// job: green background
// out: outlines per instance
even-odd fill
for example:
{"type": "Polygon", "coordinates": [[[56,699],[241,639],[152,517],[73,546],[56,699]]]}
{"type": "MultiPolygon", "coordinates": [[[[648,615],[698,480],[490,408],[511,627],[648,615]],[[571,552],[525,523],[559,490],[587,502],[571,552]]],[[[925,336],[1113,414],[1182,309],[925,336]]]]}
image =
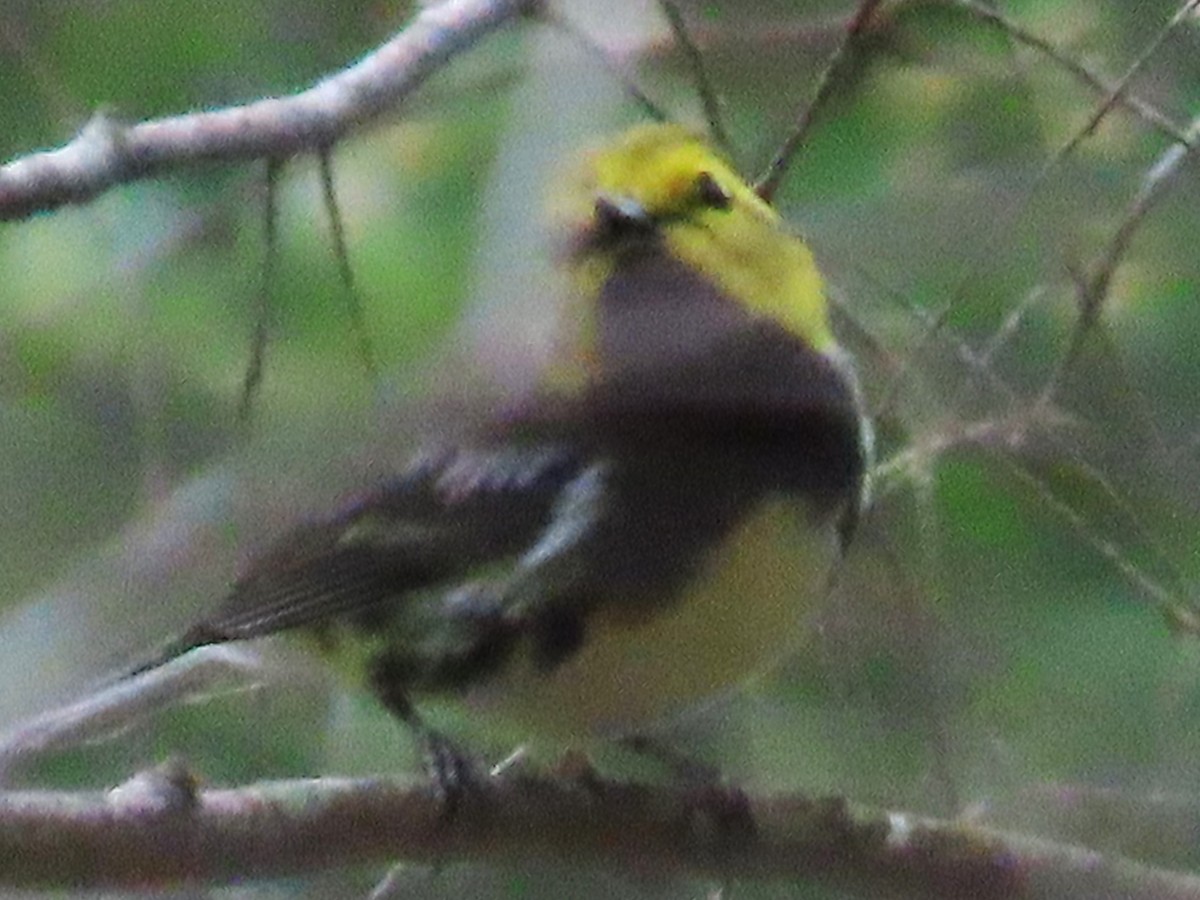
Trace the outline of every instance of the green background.
{"type": "MultiPolygon", "coordinates": [[[[777,206],[811,242],[832,284],[840,334],[858,358],[880,437],[875,503],[837,595],[810,622],[805,650],[767,678],[672,731],[751,790],[809,790],[943,816],[965,814],[1182,869],[1198,866],[1191,836],[1200,814],[1200,651],[1183,622],[1196,604],[1200,365],[1200,182],[1194,162],[1183,164],[1121,258],[1096,327],[1059,377],[1078,316],[1079,283],[1094,270],[1169,140],[1136,115],[1118,108],[1067,158],[1057,156],[1100,102],[1064,65],[963,13],[930,2],[887,5],[796,159],[777,206]],[[1052,378],[1061,378],[1051,403],[1035,403],[1052,378]]],[[[248,436],[236,414],[263,266],[262,165],[213,166],[119,188],[90,204],[0,226],[0,684],[0,727],[74,698],[217,603],[240,563],[287,524],[403,458],[415,428],[398,410],[423,385],[452,378],[445,347],[504,347],[537,316],[537,228],[551,160],[642,117],[615,80],[547,28],[527,23],[451,63],[401,109],[337,147],[334,176],[381,377],[367,378],[333,259],[314,159],[290,162],[281,181],[279,259],[265,381],[248,436]]],[[[63,143],[97,110],[130,121],[294,91],[358,58],[402,24],[410,10],[388,2],[15,3],[0,8],[0,159],[63,143]]],[[[298,659],[261,691],[220,690],[91,745],[50,754],[12,776],[22,786],[99,787],[178,751],[213,784],[300,775],[404,770],[413,763],[405,735],[366,700],[342,692],[298,659]]],[[[688,5],[745,172],[759,172],[810,95],[849,5],[782,3],[688,5]]],[[[1058,1],[1001,5],[1030,31],[1112,79],[1125,70],[1176,12],[1173,4],[1058,1]]],[[[699,896],[706,886],[545,867],[505,871],[458,865],[414,880],[414,893],[448,897],[699,896]]],[[[629,72],[675,117],[701,125],[695,89],[651,9],[601,15],[578,3],[574,13],[596,40],[627,52],[629,72]]],[[[1200,92],[1200,33],[1187,20],[1146,61],[1131,90],[1185,128],[1200,92]]],[[[224,893],[327,896],[350,888],[333,877],[224,893]]],[[[815,895],[779,885],[738,887],[738,897],[815,895]]],[[[337,873],[362,894],[381,872],[337,873]]]]}

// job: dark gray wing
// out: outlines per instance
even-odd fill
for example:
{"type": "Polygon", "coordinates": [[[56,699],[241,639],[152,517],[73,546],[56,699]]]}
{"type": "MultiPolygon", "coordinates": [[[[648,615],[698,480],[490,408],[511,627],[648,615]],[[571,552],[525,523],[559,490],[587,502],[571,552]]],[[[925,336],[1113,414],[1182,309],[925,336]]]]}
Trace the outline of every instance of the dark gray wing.
{"type": "Polygon", "coordinates": [[[428,586],[463,578],[480,567],[512,559],[536,543],[549,524],[560,496],[581,470],[575,456],[560,447],[516,447],[458,449],[421,458],[400,476],[354,500],[331,517],[297,527],[251,564],[219,609],[129,674],[148,670],[201,645],[259,637],[349,614],[366,613],[376,604],[428,586]]]}

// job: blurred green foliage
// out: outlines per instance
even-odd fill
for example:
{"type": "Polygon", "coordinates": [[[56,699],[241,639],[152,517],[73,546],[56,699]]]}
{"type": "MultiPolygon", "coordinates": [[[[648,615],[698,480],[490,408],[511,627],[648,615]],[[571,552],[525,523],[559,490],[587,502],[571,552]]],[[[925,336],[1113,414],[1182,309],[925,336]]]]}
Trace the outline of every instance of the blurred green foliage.
{"type": "MultiPolygon", "coordinates": [[[[1056,373],[1077,321],[1079,279],[1096,269],[1168,139],[1136,115],[1119,108],[1068,158],[1055,157],[1100,101],[1061,64],[964,11],[926,1],[889,4],[795,162],[777,205],[812,242],[833,284],[842,334],[859,358],[882,440],[877,504],[839,592],[798,656],[754,689],[679,729],[751,788],[819,790],[944,815],[980,808],[1004,825],[1078,835],[1070,816],[1028,793],[1063,783],[1129,798],[1108,831],[1089,818],[1087,839],[1129,850],[1117,837],[1139,815],[1154,833],[1154,791],[1194,801],[1200,791],[1200,673],[1194,635],[1169,633],[1163,606],[1192,610],[1197,573],[1200,274],[1197,166],[1185,163],[1120,260],[1097,327],[1061,379],[1056,373]],[[1039,409],[1036,398],[1057,377],[1060,389],[1039,409]]],[[[333,422],[425,377],[427,361],[500,286],[479,280],[489,193],[512,146],[546,140],[557,122],[527,106],[529,81],[612,82],[569,51],[548,73],[529,48],[544,38],[529,24],[454,62],[402,110],[337,147],[334,170],[352,258],[384,378],[366,378],[333,259],[314,160],[289,163],[282,182],[280,258],[266,374],[249,447],[235,419],[262,268],[262,166],[213,167],[116,189],[95,202],[0,228],[0,429],[6,478],[0,481],[1,721],[12,722],[85,690],[98,673],[143,650],[211,604],[261,534],[226,514],[223,474],[234,467],[308,486],[342,454],[333,422]],[[172,528],[198,528],[201,539],[146,541],[172,528]]],[[[133,120],[291,91],[359,57],[401,23],[409,9],[381,2],[15,3],[0,9],[0,156],[60,144],[99,107],[133,120]]],[[[98,785],[178,750],[211,780],[404,769],[412,761],[405,736],[369,704],[314,681],[307,689],[234,694],[173,711],[118,739],[51,757],[24,778],[37,784],[98,785]]],[[[689,3],[702,50],[724,95],[740,163],[752,174],[766,162],[808,97],[850,3],[689,3]]],[[[1000,8],[1068,55],[1115,79],[1174,14],[1175,4],[1062,1],[1005,3],[1000,8]]],[[[517,873],[458,871],[420,882],[418,893],[482,896],[695,896],[697,885],[625,883],[606,876],[540,870],[517,873]]],[[[1130,89],[1185,127],[1196,110],[1200,33],[1189,19],[1145,63],[1130,89]]],[[[648,90],[685,119],[698,107],[681,61],[658,45],[636,68],[648,90]]],[[[1195,867],[1198,859],[1164,824],[1160,841],[1136,846],[1150,861],[1195,867]]],[[[579,95],[580,110],[596,103],[591,138],[638,114],[579,95]]],[[[539,216],[538,171],[508,207],[539,216]]],[[[738,896],[794,896],[790,888],[749,888],[738,896]]],[[[490,253],[517,266],[524,251],[515,244],[490,253]]],[[[300,495],[280,504],[279,518],[310,504],[300,495]]]]}

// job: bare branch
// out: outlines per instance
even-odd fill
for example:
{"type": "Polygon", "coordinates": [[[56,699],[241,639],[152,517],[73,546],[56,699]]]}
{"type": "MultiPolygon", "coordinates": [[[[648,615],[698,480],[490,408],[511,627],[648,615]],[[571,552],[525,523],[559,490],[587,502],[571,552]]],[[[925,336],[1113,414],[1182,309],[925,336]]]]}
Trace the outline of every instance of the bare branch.
{"type": "Polygon", "coordinates": [[[283,165],[281,158],[272,156],[268,160],[265,174],[264,219],[264,259],[257,298],[255,320],[252,334],[248,364],[244,377],[237,419],[244,427],[248,426],[253,406],[263,379],[272,313],[272,294],[276,287],[276,272],[279,254],[278,239],[278,186],[283,165]]]}
{"type": "Polygon", "coordinates": [[[344,225],[335,190],[331,152],[327,149],[320,154],[320,176],[324,203],[329,224],[332,247],[339,271],[339,276],[346,294],[347,309],[366,375],[373,382],[377,381],[378,367],[365,316],[363,299],[357,285],[353,267],[350,262],[349,248],[346,238],[344,225]]]}
{"type": "MultiPolygon", "coordinates": [[[[1078,131],[1059,153],[1064,156],[1074,151],[1082,141],[1094,134],[1101,122],[1126,94],[1133,79],[1154,56],[1166,41],[1194,12],[1198,0],[1187,0],[1176,12],[1172,18],[1158,33],[1138,55],[1113,87],[1109,90],[1084,127],[1078,131]]],[[[1177,142],[1190,144],[1190,135],[1182,134],[1177,142]]]]}
{"type": "Polygon", "coordinates": [[[519,773],[490,778],[467,796],[451,820],[435,790],[414,780],[316,780],[268,783],[239,789],[198,791],[188,773],[166,768],[144,773],[107,794],[15,793],[0,797],[0,884],[19,886],[146,889],[288,876],[342,865],[415,861],[556,859],[619,870],[670,872],[717,879],[801,879],[837,885],[868,896],[1027,898],[1102,896],[1132,898],[1200,898],[1200,880],[1078,848],[957,823],[852,806],[842,799],[787,795],[746,798],[753,828],[725,829],[709,794],[656,786],[519,773]]]}
{"type": "Polygon", "coordinates": [[[736,158],[732,141],[723,121],[720,98],[710,78],[699,47],[694,40],[681,11],[674,0],[659,0],[658,4],[668,21],[672,32],[684,55],[693,76],[697,91],[702,103],[711,138],[721,152],[732,158],[736,158]]]}
{"type": "Polygon", "coordinates": [[[1147,171],[1118,228],[1089,276],[1077,279],[1076,288],[1079,314],[1067,345],[1056,369],[1043,388],[1040,402],[1048,403],[1053,400],[1067,372],[1071,370],[1086,344],[1086,340],[1100,320],[1103,308],[1108,299],[1112,279],[1130,246],[1134,236],[1152,210],[1166,195],[1166,188],[1172,184],[1182,165],[1195,152],[1197,139],[1200,135],[1200,116],[1187,127],[1185,142],[1174,144],[1165,150],[1147,171]]]}
{"type": "MultiPolygon", "coordinates": [[[[1111,106],[1122,106],[1132,111],[1145,122],[1170,139],[1183,144],[1190,143],[1194,138],[1156,108],[1129,92],[1125,78],[1114,84],[1098,75],[1047,40],[1025,29],[990,5],[973,0],[946,0],[950,5],[958,7],[1002,29],[1007,36],[1046,55],[1082,82],[1105,98],[1098,111],[1097,122],[1105,115],[1111,106]]],[[[1089,125],[1082,136],[1086,137],[1094,125],[1089,125]]],[[[1139,62],[1133,68],[1133,75],[1140,66],[1139,62]]],[[[1170,24],[1168,31],[1176,26],[1170,24]]]]}
{"type": "Polygon", "coordinates": [[[451,0],[425,9],[389,41],[353,65],[294,95],[259,100],[245,105],[156,119],[125,126],[98,113],[74,140],[61,148],[22,157],[0,167],[0,220],[14,220],[67,204],[87,202],[114,186],[200,162],[281,159],[299,153],[326,150],[349,131],[393,108],[448,60],[473,46],[478,40],[507,23],[535,9],[535,0],[451,0]]]}
{"type": "Polygon", "coordinates": [[[806,138],[819,112],[832,95],[833,89],[857,42],[867,30],[872,18],[881,4],[881,0],[860,0],[858,7],[846,24],[843,39],[830,58],[820,76],[812,99],[802,113],[795,127],[755,185],[756,192],[766,201],[771,202],[786,175],[792,160],[806,138]]]}
{"type": "Polygon", "coordinates": [[[261,676],[262,664],[243,648],[231,646],[202,647],[187,659],[173,661],[137,679],[118,680],[69,705],[50,710],[20,724],[8,732],[0,733],[0,786],[9,781],[22,765],[43,755],[109,737],[161,710],[178,705],[182,698],[192,699],[220,692],[258,689],[254,680],[261,676]]]}

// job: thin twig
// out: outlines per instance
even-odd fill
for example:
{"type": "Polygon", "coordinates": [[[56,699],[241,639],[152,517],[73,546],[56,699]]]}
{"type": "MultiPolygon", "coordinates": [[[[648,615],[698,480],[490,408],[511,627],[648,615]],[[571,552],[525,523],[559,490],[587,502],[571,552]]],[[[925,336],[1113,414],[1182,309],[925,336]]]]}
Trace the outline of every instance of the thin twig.
{"type": "Polygon", "coordinates": [[[1093,90],[1111,99],[1102,104],[1101,110],[1110,105],[1119,105],[1132,111],[1147,123],[1167,137],[1179,143],[1187,143],[1192,140],[1182,128],[1154,107],[1130,93],[1124,86],[1115,85],[1098,75],[1047,40],[1027,30],[995,8],[977,0],[946,0],[946,2],[998,27],[1009,37],[1044,54],[1093,90]]]}
{"type": "MultiPolygon", "coordinates": [[[[1098,534],[1075,508],[1062,500],[1044,478],[1008,454],[1000,453],[995,456],[1013,475],[1032,489],[1043,502],[1096,552],[1106,560],[1122,577],[1154,606],[1168,612],[1184,595],[1183,578],[1158,550],[1154,550],[1159,561],[1168,567],[1174,582],[1174,590],[1169,589],[1137,567],[1115,542],[1098,534]]],[[[1121,501],[1118,494],[1096,469],[1085,466],[1080,460],[1073,460],[1087,476],[1104,489],[1106,497],[1118,504],[1118,509],[1130,519],[1144,536],[1144,531],[1131,509],[1121,501]]]]}
{"type": "MultiPolygon", "coordinates": [[[[1070,153],[1084,140],[1092,135],[1105,117],[1128,92],[1130,83],[1168,38],[1194,11],[1200,0],[1187,0],[1151,40],[1118,80],[1110,89],[1087,122],[1061,150],[1060,154],[1064,156],[1070,153]]],[[[1179,143],[1191,143],[1186,132],[1179,143]]]]}
{"type": "Polygon", "coordinates": [[[641,107],[654,121],[665,122],[672,120],[669,114],[643,91],[632,78],[629,73],[622,68],[609,50],[598,45],[591,36],[576,25],[572,20],[552,9],[546,8],[539,13],[539,20],[559,30],[585,52],[622,86],[628,97],[641,107]]]}
{"type": "Polygon", "coordinates": [[[928,461],[965,447],[977,447],[995,451],[992,457],[1004,464],[1089,546],[1112,565],[1119,575],[1166,615],[1177,615],[1188,602],[1190,596],[1179,568],[1149,539],[1149,532],[1136,512],[1098,468],[1084,460],[1077,451],[1065,446],[1053,422],[1047,420],[1052,408],[1034,403],[1027,410],[1015,412],[1007,418],[990,419],[950,428],[912,444],[875,466],[871,474],[876,502],[891,494],[902,481],[911,482],[915,472],[918,477],[928,469],[928,461]],[[1125,539],[1120,544],[1097,533],[1079,511],[1015,452],[1035,434],[1068,459],[1077,473],[1124,517],[1125,539]],[[1165,578],[1161,581],[1149,575],[1133,562],[1123,547],[1134,544],[1137,539],[1151,551],[1165,578]]]}
{"type": "MultiPolygon", "coordinates": [[[[1136,228],[1161,193],[1168,173],[1173,171],[1196,143],[1198,128],[1196,122],[1184,131],[1172,125],[1163,129],[1177,141],[1145,178],[1143,187],[1091,279],[1079,279],[1080,314],[1066,352],[1044,387],[1029,417],[1031,423],[1045,420],[1061,377],[1071,367],[1099,314],[1111,277],[1136,228]]],[[[1146,110],[1144,104],[1128,102],[1128,84],[1166,38],[1194,9],[1197,0],[1187,0],[1118,81],[1110,86],[1046,42],[1021,29],[988,6],[967,0],[954,0],[956,4],[1000,26],[1007,35],[1039,49],[1096,88],[1104,88],[1106,95],[1085,125],[1042,168],[1030,189],[1030,195],[1075,148],[1091,133],[1108,112],[1121,102],[1136,107],[1140,115],[1146,110]]],[[[1176,568],[1158,554],[1172,575],[1173,589],[1166,587],[1139,570],[1116,544],[1094,533],[1080,514],[1029,469],[1009,460],[1015,471],[1026,483],[1143,594],[1169,611],[1184,593],[1176,568]]],[[[1020,315],[1013,313],[985,349],[978,354],[958,342],[959,357],[1011,402],[1018,400],[1012,390],[990,369],[991,357],[1015,327],[1020,315]]],[[[1060,447],[1111,502],[1124,512],[1141,534],[1146,534],[1136,516],[1107,480],[1070,450],[1060,447]]],[[[950,302],[932,322],[925,340],[942,331],[951,311],[964,292],[968,274],[950,302]]],[[[1025,203],[1003,220],[1006,229],[1025,211],[1025,203]]],[[[1154,113],[1142,116],[1160,128],[1166,120],[1154,113]]],[[[885,409],[894,401],[902,378],[896,378],[885,409]]],[[[1051,431],[1044,433],[1056,446],[1060,443],[1051,431]]],[[[960,441],[954,438],[946,448],[960,441]]]]}
{"type": "Polygon", "coordinates": [[[273,157],[268,159],[265,177],[264,217],[264,252],[262,272],[258,294],[248,362],[244,378],[238,414],[239,421],[244,425],[249,422],[254,401],[261,386],[264,370],[272,309],[271,297],[276,285],[276,272],[278,265],[278,183],[283,164],[280,159],[273,157]]]}
{"type": "MultiPolygon", "coordinates": [[[[949,5],[966,11],[998,27],[1008,37],[1040,51],[1093,89],[1104,93],[1105,97],[1087,125],[1082,129],[1061,149],[1049,158],[1032,180],[1026,192],[1026,199],[998,218],[992,228],[993,233],[1000,234],[1011,230],[1027,210],[1039,187],[1045,183],[1061,163],[1091,131],[1109,109],[1118,104],[1128,106],[1147,122],[1184,147],[1189,147],[1196,138],[1192,129],[1181,129],[1163,115],[1128,92],[1128,80],[1141,64],[1135,65],[1127,76],[1115,85],[1105,81],[1046,40],[1026,30],[991,6],[974,0],[945,0],[949,5]]],[[[964,297],[980,263],[978,261],[966,269],[939,316],[931,323],[927,341],[937,332],[943,329],[950,316],[964,297]]],[[[892,383],[882,410],[888,409],[902,390],[903,378],[908,372],[902,372],[892,383]]],[[[1171,31],[1195,0],[1189,0],[1153,42],[1154,47],[1171,31]]],[[[985,243],[989,259],[995,251],[991,241],[985,243]]],[[[986,366],[971,364],[978,371],[986,371],[986,366]]],[[[1057,383],[1057,376],[1053,376],[1047,386],[1057,383]]]]}
{"type": "Polygon", "coordinates": [[[1165,195],[1165,190],[1172,182],[1180,167],[1195,151],[1200,133],[1200,116],[1188,126],[1187,141],[1173,145],[1163,152],[1142,178],[1142,182],[1123,219],[1089,277],[1078,279],[1077,290],[1079,313],[1066,350],[1041,393],[1041,403],[1052,402],[1065,374],[1070,371],[1086,343],[1087,338],[1098,321],[1107,298],[1112,278],[1129,247],[1135,234],[1153,208],[1165,195]]]}
{"type": "Polygon", "coordinates": [[[858,8],[847,22],[843,38],[826,65],[819,78],[813,97],[801,114],[796,126],[780,148],[764,174],[758,180],[755,186],[756,191],[766,202],[771,202],[782,183],[792,160],[807,137],[817,114],[824,106],[832,94],[833,89],[860,36],[883,0],[861,0],[858,8]]]}
{"type": "Polygon", "coordinates": [[[711,137],[716,146],[730,158],[735,158],[733,146],[723,121],[720,99],[710,78],[698,46],[692,37],[678,5],[672,0],[658,0],[658,4],[666,17],[677,42],[683,51],[694,78],[697,91],[702,102],[711,137]]]}
{"type": "Polygon", "coordinates": [[[325,208],[328,217],[334,253],[338,266],[339,276],[345,290],[351,325],[359,345],[359,353],[368,377],[374,382],[378,372],[375,354],[365,318],[364,305],[356,282],[345,235],[343,218],[340,212],[334,187],[330,148],[325,148],[319,155],[321,181],[325,208]]]}

